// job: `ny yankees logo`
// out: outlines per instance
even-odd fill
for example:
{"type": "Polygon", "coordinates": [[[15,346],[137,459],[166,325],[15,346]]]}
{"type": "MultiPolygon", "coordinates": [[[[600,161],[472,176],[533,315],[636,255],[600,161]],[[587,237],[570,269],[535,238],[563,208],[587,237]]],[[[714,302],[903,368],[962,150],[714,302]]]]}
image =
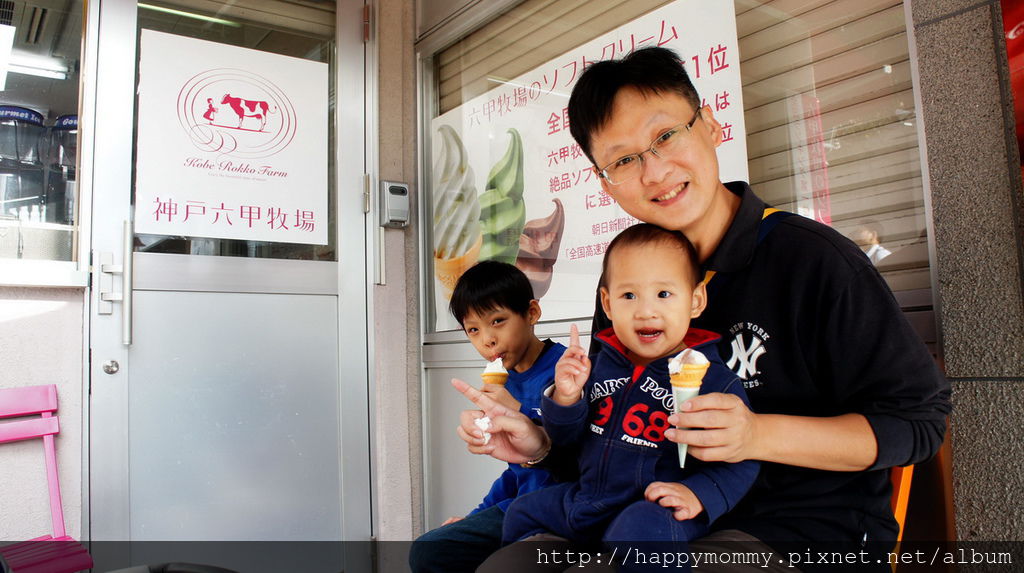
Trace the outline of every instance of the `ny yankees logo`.
{"type": "Polygon", "coordinates": [[[744,335],[741,331],[736,336],[731,343],[732,351],[732,355],[727,362],[727,366],[735,372],[737,376],[744,380],[750,380],[757,372],[756,364],[758,359],[767,352],[764,346],[763,340],[755,334],[751,333],[751,340],[749,349],[744,340],[744,335]]]}

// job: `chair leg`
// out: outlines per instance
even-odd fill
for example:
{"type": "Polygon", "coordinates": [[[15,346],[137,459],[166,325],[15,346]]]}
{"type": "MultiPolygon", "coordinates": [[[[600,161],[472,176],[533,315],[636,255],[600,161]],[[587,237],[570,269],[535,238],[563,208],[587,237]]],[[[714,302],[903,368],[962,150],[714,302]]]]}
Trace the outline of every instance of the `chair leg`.
{"type": "MultiPolygon", "coordinates": [[[[60,538],[66,536],[66,531],[62,508],[62,501],[59,484],[54,441],[54,435],[47,435],[43,437],[44,443],[44,453],[50,504],[54,538],[60,538]]],[[[45,412],[41,415],[45,418],[50,416],[50,412],[45,412]]]]}

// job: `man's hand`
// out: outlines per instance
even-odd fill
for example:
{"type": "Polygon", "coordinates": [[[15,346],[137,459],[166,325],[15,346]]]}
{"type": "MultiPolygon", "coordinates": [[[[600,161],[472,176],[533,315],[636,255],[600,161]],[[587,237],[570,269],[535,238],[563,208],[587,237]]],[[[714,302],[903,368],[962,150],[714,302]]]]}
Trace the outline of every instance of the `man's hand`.
{"type": "Polygon", "coordinates": [[[668,422],[678,428],[667,430],[665,435],[671,441],[688,444],[688,454],[703,461],[721,461],[735,463],[750,459],[761,459],[755,454],[757,446],[754,440],[757,436],[757,416],[744,404],[740,398],[732,394],[710,393],[693,398],[682,405],[683,411],[669,417],[668,422]]]}
{"type": "Polygon", "coordinates": [[[445,526],[459,521],[465,518],[461,516],[452,516],[445,520],[441,525],[441,526],[445,526]]]}
{"type": "Polygon", "coordinates": [[[555,389],[551,398],[560,406],[569,406],[578,402],[581,398],[583,389],[589,377],[591,368],[589,357],[581,345],[577,326],[573,324],[570,329],[570,345],[558,361],[555,368],[555,389]]]}
{"type": "Polygon", "coordinates": [[[673,509],[673,515],[678,521],[682,521],[694,518],[704,510],[703,505],[691,489],[681,483],[669,482],[653,482],[645,489],[645,500],[673,509]]]}
{"type": "Polygon", "coordinates": [[[722,461],[734,463],[750,459],[829,471],[862,471],[874,463],[878,454],[878,441],[864,414],[849,413],[828,417],[799,416],[776,414],[755,414],[736,396],[731,394],[711,393],[694,398],[683,404],[683,411],[669,417],[668,422],[678,427],[695,429],[668,429],[665,434],[670,441],[688,444],[688,454],[704,461],[722,461]]]}
{"type": "Polygon", "coordinates": [[[483,384],[479,391],[491,398],[496,402],[511,410],[519,411],[521,407],[521,403],[507,390],[504,384],[483,384]]]}
{"type": "Polygon", "coordinates": [[[481,409],[462,411],[457,432],[460,438],[467,443],[467,449],[473,454],[485,454],[509,463],[522,463],[539,458],[550,450],[551,442],[545,431],[520,412],[499,404],[490,397],[460,379],[452,379],[452,385],[481,409]],[[487,432],[491,434],[491,438],[485,445],[483,433],[474,421],[485,416],[491,419],[487,432]]]}

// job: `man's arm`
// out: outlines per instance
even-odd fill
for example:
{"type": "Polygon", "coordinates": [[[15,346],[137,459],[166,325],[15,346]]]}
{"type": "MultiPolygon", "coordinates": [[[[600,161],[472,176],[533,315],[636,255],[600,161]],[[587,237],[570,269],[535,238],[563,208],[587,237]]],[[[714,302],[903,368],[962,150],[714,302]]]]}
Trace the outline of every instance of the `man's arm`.
{"type": "MultiPolygon", "coordinates": [[[[868,469],[880,469],[923,462],[936,454],[945,436],[948,416],[951,412],[950,385],[919,336],[906,319],[888,286],[873,265],[865,265],[833,302],[823,330],[823,352],[830,358],[826,371],[836,382],[834,391],[843,411],[862,414],[876,444],[868,469]]],[[[852,436],[865,434],[864,423],[838,420],[833,428],[840,446],[860,447],[848,441],[852,436]]],[[[792,429],[801,432],[805,424],[792,429]]]]}
{"type": "Polygon", "coordinates": [[[917,463],[932,457],[941,445],[950,408],[948,381],[941,375],[923,343],[907,322],[887,286],[874,268],[867,265],[848,283],[833,302],[817,334],[827,361],[816,375],[828,379],[828,388],[835,397],[835,410],[848,412],[833,416],[816,417],[752,413],[737,397],[718,394],[701,395],[684,406],[684,413],[670,418],[669,422],[682,427],[710,428],[704,431],[668,430],[668,438],[690,445],[692,456],[709,461],[755,459],[823,470],[854,471],[917,463]]]}
{"type": "Polygon", "coordinates": [[[859,413],[824,418],[765,414],[754,416],[757,418],[753,450],[756,455],[752,458],[772,462],[779,462],[797,466],[836,471],[856,471],[868,469],[877,459],[878,445],[875,435],[865,417],[859,413]]]}
{"type": "Polygon", "coordinates": [[[754,414],[735,396],[724,394],[707,394],[693,399],[684,407],[686,412],[669,417],[669,423],[677,426],[707,429],[689,430],[669,429],[665,435],[673,441],[689,444],[689,454],[701,460],[735,462],[746,460],[758,460],[831,471],[855,471],[867,469],[876,461],[878,446],[874,433],[863,414],[847,414],[834,417],[820,418],[774,414],[754,414]]]}

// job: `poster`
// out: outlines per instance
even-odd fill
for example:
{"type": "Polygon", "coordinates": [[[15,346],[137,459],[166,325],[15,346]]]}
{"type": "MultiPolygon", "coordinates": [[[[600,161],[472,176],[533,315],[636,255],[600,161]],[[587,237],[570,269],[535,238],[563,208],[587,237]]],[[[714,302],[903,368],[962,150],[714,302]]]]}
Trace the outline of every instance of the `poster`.
{"type": "Polygon", "coordinates": [[[433,169],[430,174],[433,222],[433,265],[435,328],[439,331],[459,328],[446,309],[452,288],[463,271],[479,260],[498,259],[518,265],[530,277],[546,321],[590,317],[605,247],[619,231],[637,222],[604,193],[588,159],[570,135],[566,105],[576,79],[588,63],[621,57],[641,47],[661,46],[674,50],[683,61],[704,105],[711,107],[725,134],[718,152],[722,181],[748,179],[742,92],[733,3],[679,0],[632,21],[433,119],[430,128],[433,169]]]}
{"type": "Polygon", "coordinates": [[[328,224],[328,64],[152,31],[142,30],[139,74],[136,199],[135,226],[138,233],[326,245],[328,224]]]}

